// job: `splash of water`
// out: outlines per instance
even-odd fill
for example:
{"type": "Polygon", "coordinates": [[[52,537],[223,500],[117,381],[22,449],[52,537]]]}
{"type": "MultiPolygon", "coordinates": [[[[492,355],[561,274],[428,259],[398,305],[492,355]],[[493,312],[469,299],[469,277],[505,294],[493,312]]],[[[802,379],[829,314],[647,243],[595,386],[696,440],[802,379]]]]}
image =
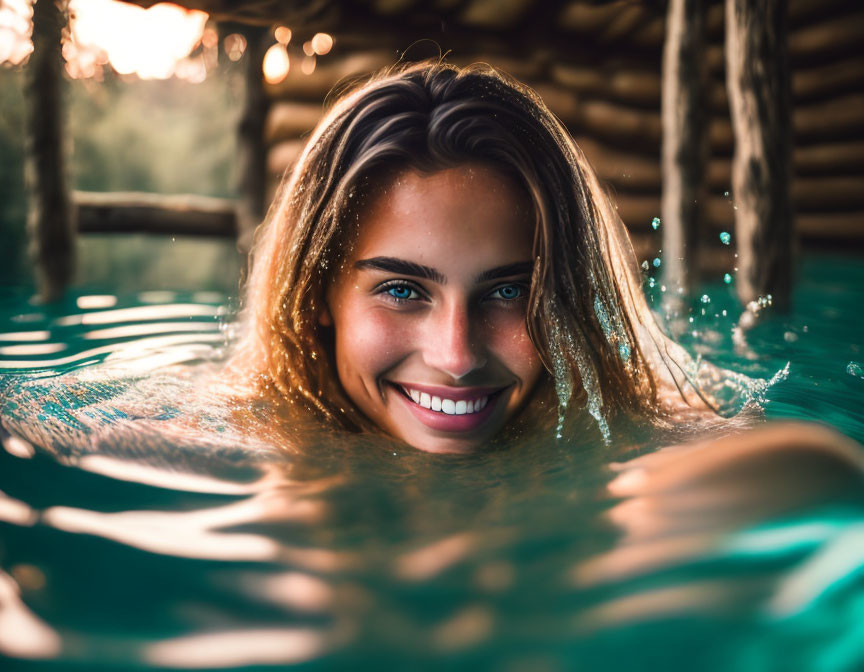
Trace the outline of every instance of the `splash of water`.
{"type": "MultiPolygon", "coordinates": [[[[572,394],[574,382],[567,366],[567,354],[575,361],[587,399],[587,410],[597,423],[605,444],[611,445],[611,431],[602,410],[603,402],[596,370],[581,347],[577,344],[571,330],[563,328],[555,310],[549,312],[552,316],[552,354],[556,393],[559,401],[558,422],[556,429],[556,438],[561,438],[567,410],[572,394]]],[[[608,324],[611,331],[611,323],[604,309],[608,324]]],[[[595,310],[597,304],[595,299],[595,310]]]]}

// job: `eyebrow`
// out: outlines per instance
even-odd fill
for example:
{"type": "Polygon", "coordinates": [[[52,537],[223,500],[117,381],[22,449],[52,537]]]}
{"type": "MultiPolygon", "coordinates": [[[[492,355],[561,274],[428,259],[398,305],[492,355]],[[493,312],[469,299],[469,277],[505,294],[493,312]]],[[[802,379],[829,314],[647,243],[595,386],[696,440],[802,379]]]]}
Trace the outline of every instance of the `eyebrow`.
{"type": "MultiPolygon", "coordinates": [[[[447,279],[441,272],[434,268],[393,257],[375,257],[356,261],[354,267],[359,270],[378,270],[427,279],[440,284],[446,284],[447,279]]],[[[533,268],[533,262],[518,262],[497,267],[484,271],[477,276],[476,282],[481,283],[500,278],[530,274],[533,268]]]]}

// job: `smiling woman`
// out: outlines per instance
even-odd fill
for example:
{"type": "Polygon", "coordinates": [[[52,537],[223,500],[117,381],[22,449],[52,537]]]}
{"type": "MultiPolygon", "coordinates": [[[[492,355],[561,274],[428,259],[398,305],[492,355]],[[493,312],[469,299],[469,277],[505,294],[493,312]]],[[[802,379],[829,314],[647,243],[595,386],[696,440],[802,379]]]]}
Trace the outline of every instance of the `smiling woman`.
{"type": "Polygon", "coordinates": [[[464,450],[493,436],[512,418],[533,392],[544,370],[538,353],[528,336],[525,317],[532,266],[533,217],[527,195],[518,184],[486,164],[464,164],[425,175],[409,169],[399,175],[386,190],[372,198],[360,219],[357,238],[344,265],[327,291],[320,324],[335,329],[335,365],[341,386],[364,415],[390,434],[416,447],[435,452],[464,450]]]}
{"type": "Polygon", "coordinates": [[[344,429],[383,432],[425,451],[464,453],[529,417],[560,430],[566,411],[588,411],[608,438],[611,418],[624,417],[670,426],[686,415],[717,417],[718,409],[703,382],[718,372],[705,364],[700,369],[658,327],[641,291],[641,279],[627,234],[585,158],[561,124],[532,90],[486,64],[460,68],[434,61],[396,67],[375,76],[336,101],[311,136],[298,163],[287,177],[256,242],[244,313],[245,332],[225,374],[258,394],[287,402],[344,429]]]}

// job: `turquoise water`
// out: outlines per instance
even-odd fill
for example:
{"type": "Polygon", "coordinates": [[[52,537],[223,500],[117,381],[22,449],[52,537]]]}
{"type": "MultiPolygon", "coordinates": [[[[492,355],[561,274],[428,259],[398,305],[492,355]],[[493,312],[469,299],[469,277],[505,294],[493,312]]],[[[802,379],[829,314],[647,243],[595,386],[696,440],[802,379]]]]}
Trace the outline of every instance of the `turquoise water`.
{"type": "MultiPolygon", "coordinates": [[[[254,669],[391,670],[439,669],[542,670],[861,670],[864,659],[864,503],[850,496],[783,508],[779,494],[765,493],[766,506],[729,510],[679,489],[651,497],[620,494],[627,460],[648,449],[620,438],[607,447],[590,421],[571,428],[571,439],[533,436],[471,456],[433,457],[378,438],[306,432],[302,448],[277,430],[267,408],[246,409],[241,430],[210,376],[231,339],[231,298],[221,292],[74,293],[62,304],[48,308],[29,304],[25,294],[9,290],[0,301],[0,409],[5,427],[0,466],[0,670],[254,669]]],[[[788,376],[763,393],[767,418],[813,420],[864,442],[864,265],[858,257],[826,256],[806,259],[792,315],[769,317],[742,340],[733,338],[735,288],[720,277],[676,326],[690,351],[750,376],[768,378],[789,364],[788,376]]]]}

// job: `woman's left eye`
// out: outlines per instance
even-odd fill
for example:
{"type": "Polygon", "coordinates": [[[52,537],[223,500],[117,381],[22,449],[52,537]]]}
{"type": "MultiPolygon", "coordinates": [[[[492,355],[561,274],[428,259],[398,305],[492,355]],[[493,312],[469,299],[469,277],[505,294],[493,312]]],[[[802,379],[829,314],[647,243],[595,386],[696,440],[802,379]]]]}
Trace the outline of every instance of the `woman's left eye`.
{"type": "Polygon", "coordinates": [[[525,296],[525,289],[522,285],[514,284],[504,285],[496,289],[490,294],[490,298],[500,299],[510,301],[522,298],[525,296]]]}

